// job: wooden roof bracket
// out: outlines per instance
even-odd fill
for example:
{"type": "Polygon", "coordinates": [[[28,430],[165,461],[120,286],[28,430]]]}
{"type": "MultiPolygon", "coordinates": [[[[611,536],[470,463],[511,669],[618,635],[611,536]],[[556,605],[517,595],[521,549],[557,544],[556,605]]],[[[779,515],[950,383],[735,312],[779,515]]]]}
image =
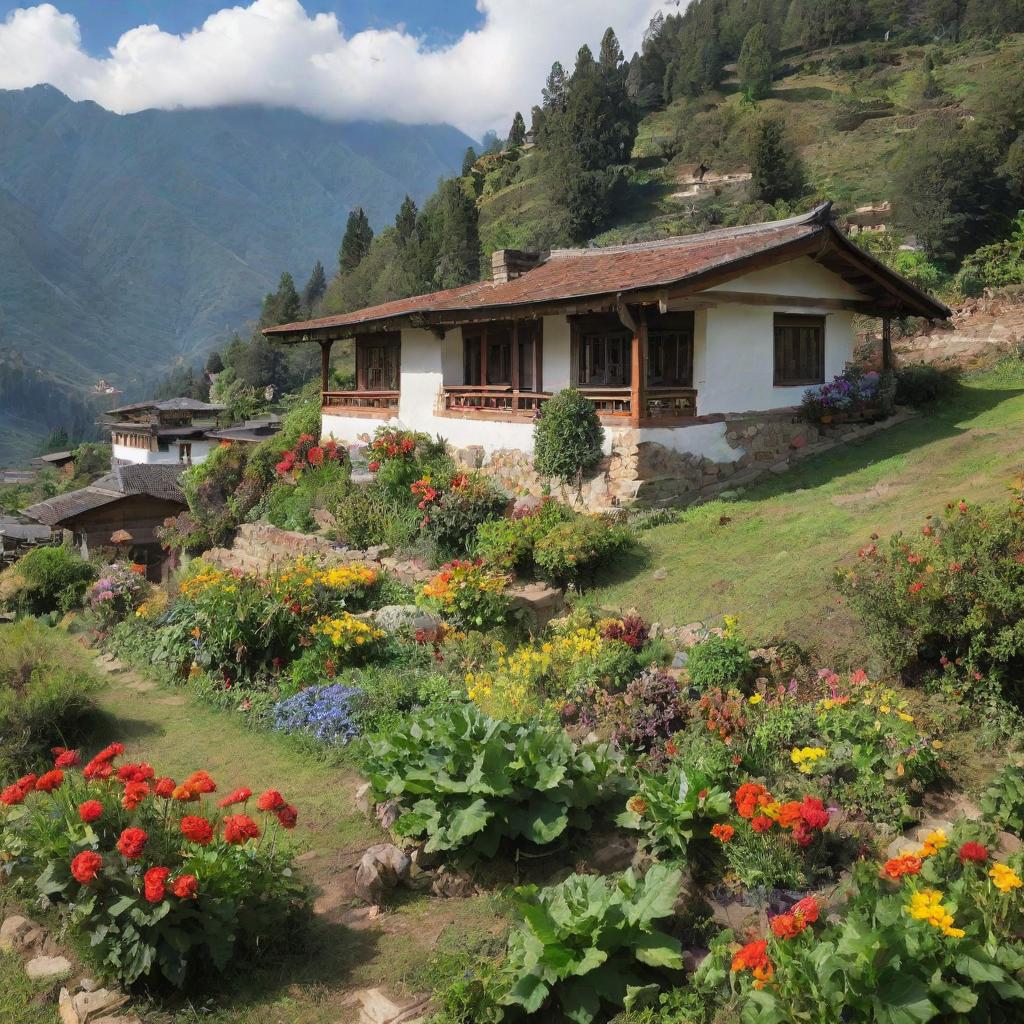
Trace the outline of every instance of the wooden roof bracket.
{"type": "Polygon", "coordinates": [[[409,315],[408,322],[411,327],[419,329],[426,329],[435,336],[439,341],[445,339],[447,328],[431,322],[421,313],[414,313],[409,315]]]}
{"type": "Polygon", "coordinates": [[[639,324],[636,318],[623,298],[623,294],[620,292],[616,294],[615,307],[616,313],[621,323],[634,335],[638,334],[639,330],[639,324]]]}

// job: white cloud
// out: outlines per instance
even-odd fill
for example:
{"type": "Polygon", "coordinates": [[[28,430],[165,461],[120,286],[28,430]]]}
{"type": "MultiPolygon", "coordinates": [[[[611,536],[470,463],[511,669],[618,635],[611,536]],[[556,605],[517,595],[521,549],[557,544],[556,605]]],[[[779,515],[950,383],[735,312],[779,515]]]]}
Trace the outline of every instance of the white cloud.
{"type": "Polygon", "coordinates": [[[143,25],[126,32],[104,58],[92,58],[82,48],[77,20],[48,3],[14,10],[0,26],[0,88],[15,89],[46,82],[75,99],[90,99],[111,110],[126,113],[148,108],[201,107],[254,102],[294,108],[333,119],[391,119],[408,123],[449,122],[477,136],[491,126],[503,132],[516,108],[528,115],[554,59],[571,67],[578,46],[587,41],[595,51],[605,27],[612,24],[628,57],[637,46],[653,12],[673,5],[667,0],[477,0],[484,23],[445,48],[434,48],[402,29],[364,31],[348,36],[334,14],[307,15],[299,0],[255,0],[247,6],[227,7],[210,16],[201,27],[185,35],[168,34],[155,25],[143,25]]]}

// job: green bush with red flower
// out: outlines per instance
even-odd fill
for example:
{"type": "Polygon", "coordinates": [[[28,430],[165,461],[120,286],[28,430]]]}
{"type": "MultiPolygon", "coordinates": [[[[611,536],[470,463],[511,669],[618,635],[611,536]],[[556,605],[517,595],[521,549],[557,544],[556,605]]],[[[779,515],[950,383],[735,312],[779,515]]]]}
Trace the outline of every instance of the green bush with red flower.
{"type": "Polygon", "coordinates": [[[295,826],[299,812],[273,789],[254,799],[249,788],[238,789],[218,800],[216,782],[202,769],[177,783],[144,762],[115,764],[124,753],[124,745],[113,742],[82,766],[78,751],[56,748],[55,767],[41,775],[26,775],[0,790],[0,861],[6,874],[33,886],[37,894],[55,903],[72,929],[88,939],[103,972],[126,984],[162,977],[178,988],[208,973],[222,973],[234,958],[251,956],[285,930],[297,928],[307,907],[306,890],[292,876],[290,850],[283,834],[295,826]]]}
{"type": "Polygon", "coordinates": [[[883,546],[874,538],[860,550],[858,566],[837,573],[837,586],[864,622],[872,642],[896,671],[918,664],[935,669],[950,663],[960,666],[964,690],[987,681],[1003,685],[1019,703],[1024,696],[1020,681],[1024,676],[1024,508],[1019,498],[1006,507],[975,506],[963,501],[949,504],[942,517],[931,517],[912,535],[897,533],[883,546]]]}
{"type": "Polygon", "coordinates": [[[420,588],[418,603],[441,616],[446,622],[464,629],[485,630],[503,624],[509,612],[509,602],[506,591],[511,581],[510,576],[478,560],[454,560],[441,567],[437,574],[420,588]]]}

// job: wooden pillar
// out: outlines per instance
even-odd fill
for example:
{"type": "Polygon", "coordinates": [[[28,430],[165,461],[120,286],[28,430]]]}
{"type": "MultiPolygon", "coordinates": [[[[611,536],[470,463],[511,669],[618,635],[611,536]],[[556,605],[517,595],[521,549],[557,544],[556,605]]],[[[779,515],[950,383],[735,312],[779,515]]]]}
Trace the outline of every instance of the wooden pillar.
{"type": "Polygon", "coordinates": [[[644,370],[647,330],[645,315],[641,309],[639,319],[633,333],[631,349],[631,383],[630,406],[630,425],[634,428],[639,427],[643,412],[644,390],[644,370]]]}
{"type": "MultiPolygon", "coordinates": [[[[515,318],[512,323],[511,348],[511,383],[513,395],[517,395],[520,389],[519,361],[520,331],[520,322],[515,318]]],[[[517,408],[518,404],[514,396],[513,401],[513,409],[517,408]]]]}
{"type": "Polygon", "coordinates": [[[330,390],[330,359],[333,340],[322,340],[319,342],[321,350],[322,394],[330,390]]]}
{"type": "Polygon", "coordinates": [[[892,347],[892,323],[890,317],[886,316],[882,318],[882,367],[883,371],[890,371],[894,369],[894,361],[892,347]]]}

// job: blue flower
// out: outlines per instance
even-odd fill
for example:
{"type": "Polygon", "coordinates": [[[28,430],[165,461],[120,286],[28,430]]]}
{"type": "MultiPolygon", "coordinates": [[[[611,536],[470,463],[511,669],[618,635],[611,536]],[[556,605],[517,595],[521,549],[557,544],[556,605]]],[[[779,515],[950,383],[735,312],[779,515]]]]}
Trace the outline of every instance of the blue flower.
{"type": "Polygon", "coordinates": [[[337,683],[331,685],[306,689],[291,697],[277,703],[272,710],[273,728],[286,733],[305,733],[326,744],[333,745],[345,745],[358,734],[358,727],[352,719],[353,707],[357,699],[364,695],[361,689],[337,683]]]}

